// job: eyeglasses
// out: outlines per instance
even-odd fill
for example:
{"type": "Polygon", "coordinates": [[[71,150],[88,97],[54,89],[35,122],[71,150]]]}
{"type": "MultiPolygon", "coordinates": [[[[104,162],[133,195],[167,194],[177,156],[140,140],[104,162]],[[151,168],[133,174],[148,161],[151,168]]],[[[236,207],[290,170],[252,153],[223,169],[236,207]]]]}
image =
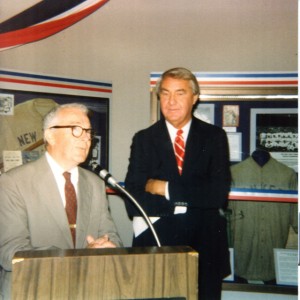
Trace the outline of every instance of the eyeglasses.
{"type": "Polygon", "coordinates": [[[56,125],[58,126],[53,126],[48,129],[56,129],[67,128],[71,128],[72,130],[72,135],[77,138],[81,137],[84,131],[85,131],[86,135],[90,141],[91,140],[94,138],[95,134],[92,128],[84,128],[80,126],[76,125],[66,125],[62,126],[56,125]]]}

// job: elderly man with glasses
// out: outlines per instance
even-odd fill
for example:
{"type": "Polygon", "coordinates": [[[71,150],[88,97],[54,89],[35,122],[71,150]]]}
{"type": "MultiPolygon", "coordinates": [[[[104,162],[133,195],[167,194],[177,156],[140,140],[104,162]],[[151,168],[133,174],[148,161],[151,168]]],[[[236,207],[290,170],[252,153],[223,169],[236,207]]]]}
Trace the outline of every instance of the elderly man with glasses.
{"type": "Polygon", "coordinates": [[[122,244],[109,211],[104,182],[93,173],[78,166],[86,160],[90,149],[93,133],[88,115],[88,109],[83,105],[74,103],[59,106],[55,108],[46,115],[43,126],[46,152],[41,158],[35,161],[13,169],[0,176],[0,299],[10,299],[10,281],[12,266],[12,259],[16,251],[29,250],[120,247],[122,244]]]}

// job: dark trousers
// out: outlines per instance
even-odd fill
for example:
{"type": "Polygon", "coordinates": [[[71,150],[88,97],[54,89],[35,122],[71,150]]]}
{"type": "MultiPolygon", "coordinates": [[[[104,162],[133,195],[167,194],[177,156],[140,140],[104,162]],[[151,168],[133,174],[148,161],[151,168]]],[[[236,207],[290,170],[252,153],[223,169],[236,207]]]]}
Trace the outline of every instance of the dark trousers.
{"type": "MultiPolygon", "coordinates": [[[[159,239],[162,246],[181,246],[185,245],[191,247],[199,253],[198,291],[200,300],[221,300],[221,295],[222,279],[230,273],[229,253],[228,248],[226,228],[226,219],[219,214],[218,210],[194,210],[190,209],[187,213],[183,214],[174,215],[166,217],[162,217],[153,225],[156,231],[159,239]]],[[[134,246],[157,246],[156,242],[150,229],[148,229],[132,241],[134,246]]]]}

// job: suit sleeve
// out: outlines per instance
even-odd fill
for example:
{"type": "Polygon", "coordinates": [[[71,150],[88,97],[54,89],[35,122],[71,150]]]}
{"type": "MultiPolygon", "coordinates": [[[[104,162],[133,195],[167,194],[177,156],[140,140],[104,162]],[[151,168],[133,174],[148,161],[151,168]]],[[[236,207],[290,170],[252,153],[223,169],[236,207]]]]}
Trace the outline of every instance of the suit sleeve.
{"type": "Polygon", "coordinates": [[[1,192],[0,197],[0,265],[7,271],[11,271],[12,267],[12,260],[14,255],[17,251],[30,250],[41,250],[48,249],[51,247],[43,248],[35,248],[31,245],[29,227],[27,215],[26,206],[19,194],[20,192],[16,183],[8,174],[2,174],[0,180],[0,188],[1,192]]]}
{"type": "MultiPolygon", "coordinates": [[[[91,224],[90,225],[91,227],[96,226],[98,228],[94,231],[97,231],[95,238],[99,238],[104,235],[108,235],[110,240],[118,247],[122,247],[123,244],[117,231],[117,229],[109,209],[109,205],[106,194],[104,182],[98,178],[97,179],[94,185],[95,191],[95,195],[97,195],[93,200],[92,216],[90,219],[91,224]]],[[[93,235],[92,231],[88,233],[93,235]]]]}
{"type": "MultiPolygon", "coordinates": [[[[149,216],[162,216],[170,214],[174,211],[174,205],[164,197],[145,192],[145,186],[148,179],[152,178],[166,180],[167,177],[163,168],[163,163],[152,143],[151,133],[144,131],[142,131],[134,135],[132,143],[128,169],[125,181],[125,186],[127,190],[143,208],[149,216]]],[[[141,214],[137,208],[127,199],[125,199],[126,208],[129,216],[141,216],[141,214]]]]}

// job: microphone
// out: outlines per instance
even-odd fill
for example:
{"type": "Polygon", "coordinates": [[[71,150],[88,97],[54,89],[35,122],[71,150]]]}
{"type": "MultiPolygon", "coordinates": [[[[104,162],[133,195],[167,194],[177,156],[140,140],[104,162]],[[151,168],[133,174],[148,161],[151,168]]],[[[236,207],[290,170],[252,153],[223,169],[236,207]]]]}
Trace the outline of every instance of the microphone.
{"type": "Polygon", "coordinates": [[[134,204],[138,209],[144,218],[152,232],[158,246],[159,247],[161,247],[161,244],[159,240],[156,232],[149,218],[142,207],[140,205],[128,191],[120,185],[118,183],[116,179],[106,170],[96,163],[94,163],[96,162],[92,163],[92,168],[93,172],[99,175],[104,181],[106,183],[110,185],[115,189],[119,190],[120,191],[128,197],[134,204]]]}
{"type": "Polygon", "coordinates": [[[92,170],[100,176],[104,181],[104,182],[109,184],[113,187],[115,188],[119,188],[119,185],[116,179],[106,170],[96,163],[93,163],[92,166],[92,170]]]}

